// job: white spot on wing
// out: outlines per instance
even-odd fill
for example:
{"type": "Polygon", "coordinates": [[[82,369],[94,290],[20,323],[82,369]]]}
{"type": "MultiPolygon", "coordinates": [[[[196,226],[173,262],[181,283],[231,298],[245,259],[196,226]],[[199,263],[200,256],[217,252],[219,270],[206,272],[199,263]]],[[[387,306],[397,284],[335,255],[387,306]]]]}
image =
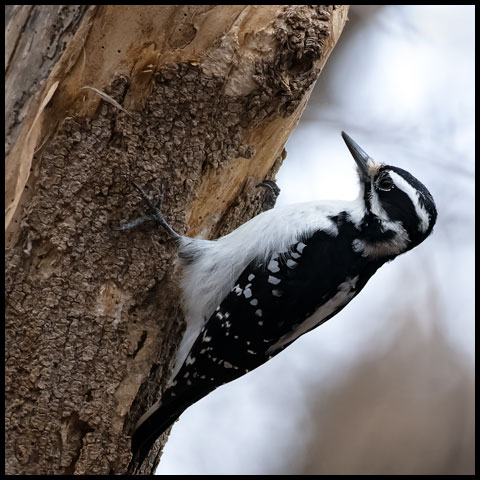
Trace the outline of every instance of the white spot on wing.
{"type": "Polygon", "coordinates": [[[268,279],[268,283],[275,285],[279,284],[282,281],[278,278],[273,276],[269,276],[268,279]]]}
{"type": "Polygon", "coordinates": [[[185,365],[190,365],[194,363],[195,363],[195,357],[194,357],[190,355],[188,355],[185,362],[185,365]]]}
{"type": "Polygon", "coordinates": [[[304,242],[299,242],[296,247],[296,250],[300,253],[302,253],[304,248],[306,247],[306,244],[302,243],[304,242]]]}
{"type": "Polygon", "coordinates": [[[271,259],[267,267],[270,272],[275,273],[279,272],[280,270],[278,263],[278,262],[279,261],[271,259]]]}

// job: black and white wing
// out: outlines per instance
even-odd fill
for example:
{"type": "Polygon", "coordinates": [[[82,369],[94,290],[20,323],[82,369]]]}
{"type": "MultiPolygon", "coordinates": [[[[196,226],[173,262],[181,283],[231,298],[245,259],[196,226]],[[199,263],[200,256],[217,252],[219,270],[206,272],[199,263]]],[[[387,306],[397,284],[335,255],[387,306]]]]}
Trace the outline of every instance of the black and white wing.
{"type": "Polygon", "coordinates": [[[327,320],[339,311],[358,293],[378,267],[369,265],[364,257],[354,252],[351,248],[347,235],[334,237],[322,231],[317,231],[308,238],[293,244],[287,251],[275,253],[263,263],[251,262],[244,270],[231,290],[206,323],[170,387],[163,393],[160,406],[134,433],[132,444],[133,452],[140,451],[147,453],[156,438],[172,424],[184,410],[217,387],[233,380],[256,368],[277,354],[303,334],[327,320]],[[342,238],[349,243],[342,246],[342,238]]]}

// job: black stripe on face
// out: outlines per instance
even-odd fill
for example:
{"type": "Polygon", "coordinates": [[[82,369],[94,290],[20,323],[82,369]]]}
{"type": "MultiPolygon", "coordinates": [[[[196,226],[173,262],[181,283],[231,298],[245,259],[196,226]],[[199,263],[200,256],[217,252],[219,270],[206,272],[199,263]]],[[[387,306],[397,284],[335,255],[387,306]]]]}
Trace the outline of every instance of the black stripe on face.
{"type": "Polygon", "coordinates": [[[427,212],[430,216],[430,225],[432,228],[437,218],[437,210],[432,195],[424,184],[415,178],[413,175],[402,168],[389,166],[388,169],[396,173],[402,177],[420,194],[418,198],[420,204],[427,212]]]}
{"type": "Polygon", "coordinates": [[[390,166],[387,165],[382,167],[376,177],[390,171],[394,172],[400,176],[419,193],[418,197],[418,201],[421,207],[425,209],[429,217],[429,226],[426,232],[421,232],[419,225],[420,220],[417,214],[414,204],[409,195],[397,186],[389,191],[376,190],[380,202],[389,217],[392,221],[400,221],[408,233],[413,244],[418,244],[429,235],[436,221],[437,213],[435,203],[432,196],[426,187],[410,173],[398,167],[390,166]]]}
{"type": "Polygon", "coordinates": [[[370,212],[371,208],[371,194],[372,196],[371,189],[372,185],[371,181],[362,181],[364,190],[363,194],[363,198],[365,206],[367,212],[370,212]]]}

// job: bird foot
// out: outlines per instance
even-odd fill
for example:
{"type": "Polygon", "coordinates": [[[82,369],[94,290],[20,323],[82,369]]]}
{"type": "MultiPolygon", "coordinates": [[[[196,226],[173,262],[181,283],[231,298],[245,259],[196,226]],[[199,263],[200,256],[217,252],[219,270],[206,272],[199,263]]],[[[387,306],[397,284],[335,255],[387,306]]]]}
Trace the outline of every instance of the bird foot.
{"type": "Polygon", "coordinates": [[[274,207],[279,194],[280,194],[280,189],[274,181],[270,180],[264,180],[264,181],[256,185],[256,187],[264,187],[267,191],[263,206],[264,210],[268,210],[274,207]]]}
{"type": "Polygon", "coordinates": [[[147,221],[154,221],[160,225],[169,235],[171,237],[178,240],[181,236],[169,225],[164,216],[161,209],[162,207],[164,195],[164,187],[162,183],[161,187],[161,191],[158,199],[156,203],[152,202],[146,193],[138,184],[131,180],[131,182],[138,192],[152,213],[133,220],[133,221],[121,226],[112,228],[117,231],[126,230],[130,229],[147,221]]]}

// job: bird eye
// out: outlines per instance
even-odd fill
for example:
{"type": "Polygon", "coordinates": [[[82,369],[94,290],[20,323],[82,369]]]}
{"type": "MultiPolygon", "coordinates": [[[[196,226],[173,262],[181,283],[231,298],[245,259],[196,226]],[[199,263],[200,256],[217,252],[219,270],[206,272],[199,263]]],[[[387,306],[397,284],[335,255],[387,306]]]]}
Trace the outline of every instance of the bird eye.
{"type": "Polygon", "coordinates": [[[385,176],[381,178],[380,178],[377,183],[377,187],[379,190],[386,191],[390,191],[394,186],[393,182],[389,176],[385,176]]]}

